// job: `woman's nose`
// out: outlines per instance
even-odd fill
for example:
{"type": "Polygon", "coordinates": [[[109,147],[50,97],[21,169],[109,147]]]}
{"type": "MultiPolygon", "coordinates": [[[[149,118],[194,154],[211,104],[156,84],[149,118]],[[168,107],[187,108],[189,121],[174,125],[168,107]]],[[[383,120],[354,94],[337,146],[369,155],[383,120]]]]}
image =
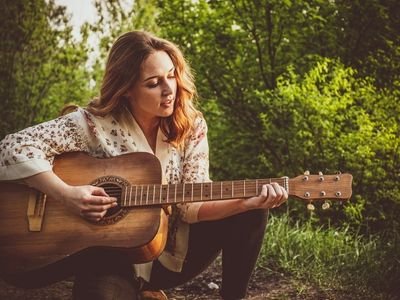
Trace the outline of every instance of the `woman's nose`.
{"type": "Polygon", "coordinates": [[[170,82],[167,80],[166,80],[163,86],[163,95],[166,96],[167,96],[173,93],[173,89],[172,82],[170,82]]]}

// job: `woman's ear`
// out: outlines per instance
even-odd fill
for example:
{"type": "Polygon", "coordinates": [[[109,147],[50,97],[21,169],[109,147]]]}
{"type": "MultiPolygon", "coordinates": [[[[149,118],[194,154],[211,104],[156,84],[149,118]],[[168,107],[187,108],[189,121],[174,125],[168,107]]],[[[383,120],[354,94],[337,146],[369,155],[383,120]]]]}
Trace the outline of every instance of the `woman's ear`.
{"type": "Polygon", "coordinates": [[[133,99],[135,87],[135,85],[131,85],[126,91],[123,95],[123,97],[124,97],[128,100],[129,100],[133,99]]]}
{"type": "Polygon", "coordinates": [[[126,91],[122,96],[126,101],[130,101],[133,97],[132,96],[132,89],[130,89],[126,91]]]}

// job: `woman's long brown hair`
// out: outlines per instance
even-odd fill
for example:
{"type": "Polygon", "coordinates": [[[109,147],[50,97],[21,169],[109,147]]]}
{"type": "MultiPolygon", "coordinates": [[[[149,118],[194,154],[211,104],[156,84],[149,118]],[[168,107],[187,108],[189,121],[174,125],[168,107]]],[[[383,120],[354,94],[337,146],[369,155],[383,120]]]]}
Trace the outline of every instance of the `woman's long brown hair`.
{"type": "Polygon", "coordinates": [[[193,77],[189,67],[182,53],[177,46],[167,40],[156,37],[147,32],[139,31],[133,31],[124,34],[119,37],[113,45],[110,51],[106,65],[104,76],[100,91],[100,96],[89,103],[87,110],[91,113],[97,116],[105,116],[111,114],[117,119],[123,118],[123,114],[126,113],[127,99],[125,95],[134,85],[138,81],[140,74],[141,66],[148,56],[156,51],[164,51],[170,56],[175,68],[175,75],[177,83],[177,89],[173,115],[161,119],[160,128],[167,138],[167,141],[179,149],[183,148],[186,139],[190,134],[193,128],[195,119],[201,114],[195,107],[193,102],[197,96],[193,77]]]}

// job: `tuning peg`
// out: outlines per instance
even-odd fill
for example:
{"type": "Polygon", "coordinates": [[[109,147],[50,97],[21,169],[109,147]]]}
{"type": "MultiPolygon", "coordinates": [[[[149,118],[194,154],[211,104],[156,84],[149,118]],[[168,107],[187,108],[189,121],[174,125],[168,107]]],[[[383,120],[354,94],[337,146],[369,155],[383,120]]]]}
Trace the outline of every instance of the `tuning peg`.
{"type": "Polygon", "coordinates": [[[311,202],[307,204],[307,209],[310,211],[314,211],[315,209],[315,207],[311,202]]]}
{"type": "Polygon", "coordinates": [[[330,208],[330,204],[328,202],[324,202],[322,205],[322,209],[325,210],[330,208]]]}
{"type": "Polygon", "coordinates": [[[323,172],[319,171],[318,173],[321,177],[323,174],[323,172]]]}
{"type": "Polygon", "coordinates": [[[308,170],[307,169],[304,173],[304,175],[310,175],[310,171],[308,170]]]}

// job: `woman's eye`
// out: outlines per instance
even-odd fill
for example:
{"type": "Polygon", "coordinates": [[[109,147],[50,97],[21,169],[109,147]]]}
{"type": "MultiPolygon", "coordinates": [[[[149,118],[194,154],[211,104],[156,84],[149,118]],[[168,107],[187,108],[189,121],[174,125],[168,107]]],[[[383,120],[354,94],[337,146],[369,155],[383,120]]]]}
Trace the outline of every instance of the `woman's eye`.
{"type": "Polygon", "coordinates": [[[149,83],[148,86],[150,88],[154,88],[158,86],[158,82],[151,82],[153,83],[149,83]]]}

